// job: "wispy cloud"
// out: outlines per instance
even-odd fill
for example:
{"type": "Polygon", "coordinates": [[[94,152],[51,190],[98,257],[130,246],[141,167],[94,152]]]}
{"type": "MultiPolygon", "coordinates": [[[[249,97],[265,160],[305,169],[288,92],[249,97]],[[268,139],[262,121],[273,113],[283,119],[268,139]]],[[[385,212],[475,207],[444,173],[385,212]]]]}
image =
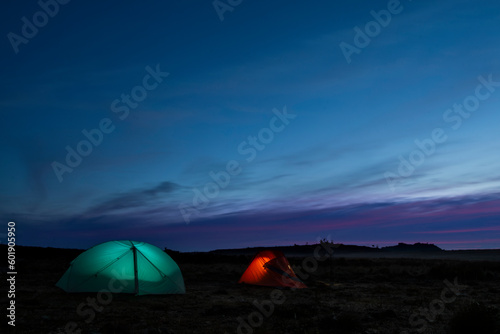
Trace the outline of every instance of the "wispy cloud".
{"type": "Polygon", "coordinates": [[[166,195],[171,194],[183,187],[173,182],[166,181],[149,188],[131,190],[127,192],[113,195],[96,205],[89,208],[83,215],[84,217],[112,214],[116,214],[116,211],[141,208],[142,207],[146,208],[150,205],[157,199],[166,195]]]}
{"type": "Polygon", "coordinates": [[[480,232],[491,231],[500,231],[500,226],[493,226],[491,227],[474,228],[464,229],[449,230],[431,231],[420,231],[412,232],[410,233],[421,234],[441,234],[462,233],[480,232]]]}
{"type": "Polygon", "coordinates": [[[110,238],[142,239],[182,250],[206,250],[224,247],[235,247],[254,244],[265,236],[268,245],[292,243],[296,240],[309,240],[313,243],[317,237],[330,235],[337,242],[365,244],[393,244],[397,242],[431,242],[451,247],[465,245],[475,248],[478,240],[489,240],[487,246],[494,247],[500,229],[497,224],[500,218],[500,195],[490,195],[401,202],[363,203],[345,206],[307,210],[271,207],[230,212],[201,218],[186,226],[181,220],[169,215],[176,208],[170,205],[152,207],[144,204],[153,198],[168,196],[182,187],[167,181],[153,187],[141,189],[114,196],[87,211],[85,215],[80,215],[53,222],[51,230],[39,222],[22,233],[30,244],[44,243],[62,237],[81,247],[92,246],[91,240],[103,240],[110,238]],[[127,205],[136,209],[131,212],[126,211],[127,205]],[[435,239],[434,235],[440,235],[439,240],[435,239]],[[473,238],[467,233],[474,233],[473,238]]]}

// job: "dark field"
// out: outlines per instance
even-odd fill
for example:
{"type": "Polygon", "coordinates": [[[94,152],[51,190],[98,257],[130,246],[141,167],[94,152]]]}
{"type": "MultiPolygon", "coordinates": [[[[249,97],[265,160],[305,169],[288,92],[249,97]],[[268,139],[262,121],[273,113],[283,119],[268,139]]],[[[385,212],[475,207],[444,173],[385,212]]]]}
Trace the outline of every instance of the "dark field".
{"type": "MultiPolygon", "coordinates": [[[[171,255],[180,267],[184,277],[187,293],[182,295],[140,296],[113,294],[110,300],[96,293],[68,294],[54,285],[80,251],[23,247],[17,247],[16,316],[16,332],[7,324],[5,307],[0,331],[7,333],[65,333],[64,329],[70,321],[83,333],[308,333],[364,333],[368,334],[425,333],[500,333],[500,257],[488,256],[489,261],[479,261],[477,253],[469,252],[471,260],[423,258],[419,259],[399,258],[393,254],[391,258],[365,258],[337,257],[318,262],[316,269],[309,260],[309,274],[302,264],[305,257],[287,257],[297,274],[310,288],[301,290],[279,289],[236,284],[252,257],[247,255],[226,255],[210,253],[175,253],[171,255]],[[88,298],[96,300],[94,308],[86,303],[88,298]]],[[[1,285],[2,306],[6,306],[7,283],[3,278],[1,285]]],[[[7,251],[2,247],[2,255],[7,251]]]]}

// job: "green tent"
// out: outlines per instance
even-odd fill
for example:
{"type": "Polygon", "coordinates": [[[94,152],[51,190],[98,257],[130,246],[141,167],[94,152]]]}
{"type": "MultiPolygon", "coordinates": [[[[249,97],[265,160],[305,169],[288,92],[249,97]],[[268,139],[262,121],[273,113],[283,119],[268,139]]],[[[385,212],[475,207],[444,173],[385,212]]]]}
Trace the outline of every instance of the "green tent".
{"type": "Polygon", "coordinates": [[[111,241],[99,244],[85,251],[72,261],[70,267],[55,285],[68,292],[92,292],[107,291],[115,293],[133,293],[138,295],[151,294],[172,294],[185,293],[184,281],[179,267],[172,258],[156,246],[143,242],[123,240],[119,241],[111,241]]]}

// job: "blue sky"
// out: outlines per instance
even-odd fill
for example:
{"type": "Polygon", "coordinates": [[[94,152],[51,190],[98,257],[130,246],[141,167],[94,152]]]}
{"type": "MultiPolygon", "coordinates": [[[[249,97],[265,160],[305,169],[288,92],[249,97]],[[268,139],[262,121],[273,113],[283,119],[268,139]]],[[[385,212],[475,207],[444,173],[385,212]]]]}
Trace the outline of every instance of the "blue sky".
{"type": "Polygon", "coordinates": [[[328,236],[336,242],[385,245],[400,242],[433,242],[444,248],[500,248],[500,148],[500,47],[498,43],[500,6],[496,1],[410,1],[298,2],[274,1],[270,3],[244,1],[219,16],[211,1],[86,3],[73,1],[63,4],[54,1],[13,1],[2,14],[0,105],[1,110],[0,215],[2,221],[17,221],[19,244],[61,247],[86,247],[111,239],[139,239],[182,251],[312,242],[328,236]],[[80,155],[80,162],[71,168],[66,160],[68,148],[80,155]],[[346,59],[340,43],[358,48],[346,59]],[[370,41],[360,48],[357,26],[370,41]],[[83,134],[83,130],[94,134],[95,145],[83,134]],[[38,22],[36,34],[25,26],[38,22]],[[372,11],[386,20],[376,24],[372,11]]]}

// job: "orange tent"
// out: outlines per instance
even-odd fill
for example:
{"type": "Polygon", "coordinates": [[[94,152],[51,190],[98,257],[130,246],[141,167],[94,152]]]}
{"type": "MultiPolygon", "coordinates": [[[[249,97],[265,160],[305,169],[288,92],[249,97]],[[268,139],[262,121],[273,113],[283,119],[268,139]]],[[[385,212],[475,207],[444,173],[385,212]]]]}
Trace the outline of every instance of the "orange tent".
{"type": "Polygon", "coordinates": [[[256,255],[238,282],[243,283],[265,286],[300,288],[308,288],[295,274],[289,263],[282,252],[278,251],[271,251],[267,250],[261,252],[256,255]]]}

